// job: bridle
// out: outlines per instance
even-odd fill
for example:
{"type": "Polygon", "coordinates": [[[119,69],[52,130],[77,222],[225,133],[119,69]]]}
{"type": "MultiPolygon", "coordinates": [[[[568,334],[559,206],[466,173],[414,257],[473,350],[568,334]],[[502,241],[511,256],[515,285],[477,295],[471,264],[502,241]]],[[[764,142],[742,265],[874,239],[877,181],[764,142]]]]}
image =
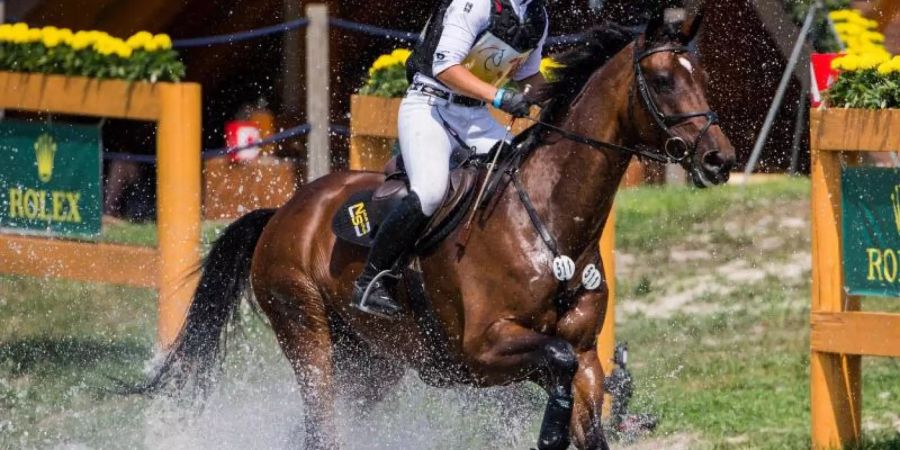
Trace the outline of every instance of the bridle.
{"type": "MultiPolygon", "coordinates": [[[[639,95],[645,108],[656,124],[667,136],[663,151],[669,162],[680,163],[689,158],[694,159],[698,147],[711,126],[720,123],[717,114],[710,110],[703,112],[691,112],[669,115],[664,114],[659,108],[654,100],[641,64],[644,59],[654,54],[668,52],[677,54],[688,53],[689,49],[684,46],[666,46],[654,48],[639,52],[635,43],[634,64],[635,88],[639,95]],[[693,142],[689,144],[682,138],[673,133],[672,128],[696,117],[705,117],[707,121],[693,142]]],[[[634,111],[629,104],[629,112],[634,111]]]]}
{"type": "MultiPolygon", "coordinates": [[[[634,63],[635,90],[640,97],[644,107],[656,124],[666,134],[667,139],[662,150],[644,145],[628,147],[597,140],[581,134],[572,132],[544,121],[525,116],[524,118],[556,133],[568,140],[598,149],[605,149],[629,153],[662,163],[681,164],[687,159],[691,160],[692,165],[691,169],[704,184],[711,185],[704,174],[696,157],[696,151],[706,133],[714,125],[720,123],[717,114],[711,110],[704,112],[692,112],[670,115],[664,114],[653,99],[646,77],[640,63],[646,58],[654,54],[663,52],[688,53],[689,49],[685,46],[664,46],[639,52],[635,42],[634,63]],[[682,138],[673,133],[672,128],[696,117],[705,117],[707,121],[693,142],[689,144],[682,138]]],[[[629,115],[633,116],[633,95],[629,96],[629,115]]]]}

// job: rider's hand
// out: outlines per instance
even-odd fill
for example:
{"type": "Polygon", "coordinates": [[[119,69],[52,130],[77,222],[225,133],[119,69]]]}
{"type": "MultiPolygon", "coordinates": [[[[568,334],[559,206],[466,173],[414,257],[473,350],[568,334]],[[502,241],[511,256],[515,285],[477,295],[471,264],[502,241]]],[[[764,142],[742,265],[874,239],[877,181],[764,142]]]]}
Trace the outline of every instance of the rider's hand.
{"type": "Polygon", "coordinates": [[[523,117],[529,115],[532,102],[522,93],[513,90],[500,88],[493,102],[493,106],[506,112],[515,117],[523,117]]]}

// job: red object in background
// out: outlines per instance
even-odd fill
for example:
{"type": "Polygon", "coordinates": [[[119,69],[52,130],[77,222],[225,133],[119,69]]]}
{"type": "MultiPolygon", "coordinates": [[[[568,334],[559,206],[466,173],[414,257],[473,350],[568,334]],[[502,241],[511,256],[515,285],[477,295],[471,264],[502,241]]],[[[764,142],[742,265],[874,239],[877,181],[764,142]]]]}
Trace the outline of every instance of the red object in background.
{"type": "MultiPolygon", "coordinates": [[[[249,121],[230,121],[225,124],[226,144],[227,148],[237,148],[252,144],[261,140],[261,135],[259,127],[256,123],[249,121]]],[[[229,160],[234,163],[238,162],[254,160],[259,156],[261,148],[254,146],[237,151],[229,152],[229,160]]]]}
{"type": "Polygon", "coordinates": [[[813,53],[811,56],[811,77],[810,98],[812,107],[817,107],[821,105],[822,101],[822,94],[832,85],[839,75],[839,71],[832,69],[831,66],[833,60],[838,57],[843,56],[843,53],[813,53]]]}

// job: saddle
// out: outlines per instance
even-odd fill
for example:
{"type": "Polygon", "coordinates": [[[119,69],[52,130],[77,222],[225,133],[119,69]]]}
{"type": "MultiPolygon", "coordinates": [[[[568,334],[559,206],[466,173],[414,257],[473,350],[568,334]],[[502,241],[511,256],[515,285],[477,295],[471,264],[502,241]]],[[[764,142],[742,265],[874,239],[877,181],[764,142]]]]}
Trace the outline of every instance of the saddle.
{"type": "MultiPolygon", "coordinates": [[[[409,194],[409,180],[400,154],[391,158],[384,168],[385,181],[378,189],[359,192],[350,197],[333,217],[332,226],[333,231],[338,238],[347,242],[365,247],[371,246],[379,225],[401,200],[409,194]]],[[[480,172],[474,155],[467,149],[456,149],[451,157],[448,188],[441,206],[433,215],[431,220],[417,242],[415,253],[421,254],[431,249],[453,231],[464,218],[474,200],[476,187],[480,172]]]]}
{"type": "MultiPolygon", "coordinates": [[[[335,214],[332,221],[332,230],[340,240],[364,247],[371,247],[378,226],[402,199],[409,194],[409,180],[404,167],[402,157],[399,152],[384,167],[385,182],[374,190],[361,191],[352,195],[335,214]]],[[[483,155],[475,155],[467,148],[457,148],[451,153],[450,164],[449,186],[441,207],[436,211],[416,245],[413,253],[420,255],[429,251],[456,229],[473,206],[477,192],[478,181],[483,178],[484,168],[492,159],[500,144],[499,142],[491,151],[483,155]]],[[[482,205],[486,204],[498,188],[506,168],[517,163],[517,156],[526,153],[538,144],[540,128],[533,126],[516,136],[512,143],[513,151],[507,150],[503,153],[488,185],[482,205]]]]}

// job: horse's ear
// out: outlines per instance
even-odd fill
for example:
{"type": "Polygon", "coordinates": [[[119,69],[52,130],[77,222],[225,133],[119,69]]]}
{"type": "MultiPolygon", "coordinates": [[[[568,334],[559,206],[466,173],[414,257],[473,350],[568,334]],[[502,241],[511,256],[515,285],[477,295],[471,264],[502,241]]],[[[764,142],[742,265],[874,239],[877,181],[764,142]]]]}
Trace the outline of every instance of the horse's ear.
{"type": "Polygon", "coordinates": [[[704,8],[702,6],[699,11],[690,19],[684,22],[679,33],[679,39],[686,45],[694,40],[697,36],[702,25],[704,16],[704,8]]]}
{"type": "Polygon", "coordinates": [[[645,30],[644,34],[647,41],[653,41],[655,37],[659,36],[665,25],[664,14],[662,9],[659,9],[652,14],[645,30]]]}

